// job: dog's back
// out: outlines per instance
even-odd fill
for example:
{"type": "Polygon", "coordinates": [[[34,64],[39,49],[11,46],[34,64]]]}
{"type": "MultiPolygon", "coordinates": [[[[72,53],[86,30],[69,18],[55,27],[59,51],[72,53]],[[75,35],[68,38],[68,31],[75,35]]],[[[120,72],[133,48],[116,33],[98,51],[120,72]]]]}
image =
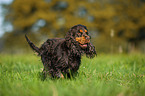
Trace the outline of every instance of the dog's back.
{"type": "Polygon", "coordinates": [[[65,41],[65,39],[59,38],[55,38],[53,39],[49,39],[45,42],[43,43],[39,50],[41,51],[41,54],[50,54],[55,55],[53,54],[54,52],[55,51],[58,49],[60,49],[61,46],[59,45],[62,45],[65,41]]]}

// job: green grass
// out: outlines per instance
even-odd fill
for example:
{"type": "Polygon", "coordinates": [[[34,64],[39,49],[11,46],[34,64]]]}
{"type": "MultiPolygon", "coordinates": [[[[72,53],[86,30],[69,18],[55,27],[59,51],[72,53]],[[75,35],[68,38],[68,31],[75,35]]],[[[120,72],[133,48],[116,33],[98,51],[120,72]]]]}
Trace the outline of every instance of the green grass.
{"type": "Polygon", "coordinates": [[[40,59],[41,58],[34,55],[0,55],[0,96],[145,96],[145,81],[145,55],[98,55],[96,58],[92,59],[88,59],[85,57],[82,58],[82,63],[79,70],[79,73],[75,78],[71,79],[59,79],[53,80],[49,78],[43,81],[42,82],[40,74],[41,72],[43,67],[40,59]]]}

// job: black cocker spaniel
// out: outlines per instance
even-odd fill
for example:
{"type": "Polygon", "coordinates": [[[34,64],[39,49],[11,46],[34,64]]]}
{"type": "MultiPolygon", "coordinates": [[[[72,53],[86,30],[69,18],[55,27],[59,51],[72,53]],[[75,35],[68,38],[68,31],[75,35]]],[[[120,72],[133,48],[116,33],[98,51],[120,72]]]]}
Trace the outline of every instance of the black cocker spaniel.
{"type": "Polygon", "coordinates": [[[85,53],[87,57],[92,58],[96,55],[95,47],[91,44],[90,39],[91,39],[89,35],[88,34],[88,30],[86,27],[86,26],[80,24],[72,27],[67,33],[64,39],[59,38],[53,39],[49,39],[45,42],[44,42],[40,48],[37,47],[30,41],[26,35],[25,36],[26,39],[31,48],[39,54],[40,57],[41,55],[41,59],[43,63],[44,68],[43,71],[45,75],[46,77],[48,73],[52,78],[64,78],[64,76],[71,77],[71,75],[76,74],[78,70],[81,63],[81,55],[85,53]]]}

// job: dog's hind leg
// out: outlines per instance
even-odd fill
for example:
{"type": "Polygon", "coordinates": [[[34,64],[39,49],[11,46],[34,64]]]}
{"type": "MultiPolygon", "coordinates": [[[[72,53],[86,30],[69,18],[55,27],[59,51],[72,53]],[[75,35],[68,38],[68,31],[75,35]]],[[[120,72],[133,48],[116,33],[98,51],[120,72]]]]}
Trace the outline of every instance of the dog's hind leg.
{"type": "Polygon", "coordinates": [[[50,59],[49,61],[46,56],[41,56],[41,59],[44,67],[43,72],[46,78],[47,76],[48,75],[52,77],[51,71],[52,71],[50,67],[51,61],[50,63],[50,59]]]}

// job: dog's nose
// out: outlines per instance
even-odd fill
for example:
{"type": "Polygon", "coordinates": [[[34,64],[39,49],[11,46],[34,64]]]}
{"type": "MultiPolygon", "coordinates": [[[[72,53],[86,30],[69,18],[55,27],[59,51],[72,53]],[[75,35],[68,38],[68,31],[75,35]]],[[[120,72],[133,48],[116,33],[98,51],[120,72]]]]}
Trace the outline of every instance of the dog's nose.
{"type": "Polygon", "coordinates": [[[86,38],[85,36],[86,40],[90,40],[90,36],[86,36],[86,38]]]}
{"type": "Polygon", "coordinates": [[[86,35],[82,35],[84,36],[86,40],[90,40],[90,36],[89,36],[85,34],[86,35]]]}

